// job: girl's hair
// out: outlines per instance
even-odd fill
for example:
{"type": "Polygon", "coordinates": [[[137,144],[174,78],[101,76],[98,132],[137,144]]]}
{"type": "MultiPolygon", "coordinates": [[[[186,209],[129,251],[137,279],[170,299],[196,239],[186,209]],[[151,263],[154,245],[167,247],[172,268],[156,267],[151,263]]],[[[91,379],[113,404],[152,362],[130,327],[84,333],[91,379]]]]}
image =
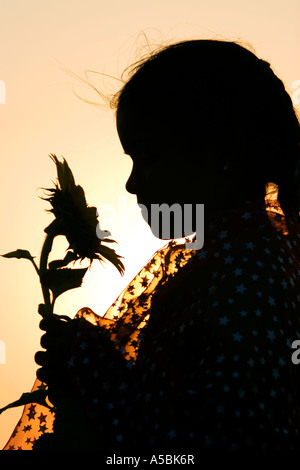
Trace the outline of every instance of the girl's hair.
{"type": "Polygon", "coordinates": [[[300,125],[297,113],[282,81],[275,75],[268,62],[259,58],[250,50],[235,42],[216,40],[187,40],[162,47],[134,64],[127,70],[129,77],[120,90],[110,98],[110,107],[118,112],[119,107],[133,104],[151,110],[158,115],[161,110],[167,110],[167,115],[171,120],[167,126],[176,126],[180,121],[180,128],[185,125],[197,133],[200,138],[209,136],[215,141],[225,139],[227,128],[244,131],[248,138],[248,156],[241,171],[242,182],[266,186],[271,182],[277,186],[279,202],[284,214],[298,218],[299,208],[300,180],[297,167],[300,160],[300,125]],[[160,110],[154,108],[159,102],[160,110]]]}

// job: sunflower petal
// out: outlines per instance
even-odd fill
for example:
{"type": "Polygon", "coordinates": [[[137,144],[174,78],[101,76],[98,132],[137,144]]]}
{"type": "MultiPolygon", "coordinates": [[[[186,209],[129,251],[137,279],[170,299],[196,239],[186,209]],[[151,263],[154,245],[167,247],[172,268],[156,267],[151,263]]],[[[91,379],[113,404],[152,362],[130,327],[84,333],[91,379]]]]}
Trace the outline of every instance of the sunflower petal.
{"type": "MultiPolygon", "coordinates": [[[[53,208],[49,211],[55,216],[55,220],[45,229],[46,234],[61,235],[65,236],[69,244],[69,249],[74,255],[74,260],[78,260],[89,259],[91,264],[96,259],[101,259],[98,254],[110,261],[122,275],[125,269],[123,264],[120,260],[121,257],[112,249],[106,247],[101,243],[117,243],[113,240],[108,238],[112,234],[108,231],[100,230],[97,208],[88,206],[86,200],[83,188],[75,183],[73,175],[65,159],[61,163],[54,153],[50,156],[56,165],[58,181],[54,188],[47,191],[51,194],[47,199],[53,208]]],[[[57,260],[51,265],[52,269],[67,265],[66,258],[59,266],[57,260]]]]}
{"type": "Polygon", "coordinates": [[[116,253],[114,249],[105,246],[101,244],[101,245],[97,251],[102,257],[109,261],[117,268],[119,272],[123,275],[125,268],[120,258],[122,258],[121,256],[116,253]]]}
{"type": "Polygon", "coordinates": [[[62,191],[68,190],[71,191],[75,186],[75,182],[74,177],[71,170],[68,165],[67,161],[63,158],[63,162],[60,162],[55,154],[50,154],[50,156],[55,163],[56,164],[58,180],[60,184],[60,187],[62,191]]]}

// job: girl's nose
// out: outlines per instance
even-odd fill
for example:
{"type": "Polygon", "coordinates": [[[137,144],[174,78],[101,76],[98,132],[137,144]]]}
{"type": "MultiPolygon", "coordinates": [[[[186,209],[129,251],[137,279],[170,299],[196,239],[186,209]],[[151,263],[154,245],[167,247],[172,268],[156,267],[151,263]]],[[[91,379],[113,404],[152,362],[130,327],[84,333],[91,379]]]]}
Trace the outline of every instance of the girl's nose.
{"type": "Polygon", "coordinates": [[[136,194],[140,191],[138,191],[141,179],[137,173],[135,166],[133,166],[131,173],[126,183],[125,187],[128,192],[132,194],[136,194]]]}

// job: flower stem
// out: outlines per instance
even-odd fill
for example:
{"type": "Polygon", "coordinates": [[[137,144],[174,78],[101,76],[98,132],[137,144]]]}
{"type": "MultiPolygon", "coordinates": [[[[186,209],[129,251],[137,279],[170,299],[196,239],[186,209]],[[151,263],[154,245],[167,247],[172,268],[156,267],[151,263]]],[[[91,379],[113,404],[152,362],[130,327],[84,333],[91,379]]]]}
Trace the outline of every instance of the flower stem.
{"type": "Polygon", "coordinates": [[[42,277],[45,272],[46,274],[48,262],[48,258],[52,248],[54,238],[54,234],[47,234],[42,248],[40,260],[40,266],[39,271],[41,286],[42,290],[47,314],[52,314],[53,312],[53,305],[51,305],[50,295],[50,291],[49,290],[42,282],[42,277]]]}

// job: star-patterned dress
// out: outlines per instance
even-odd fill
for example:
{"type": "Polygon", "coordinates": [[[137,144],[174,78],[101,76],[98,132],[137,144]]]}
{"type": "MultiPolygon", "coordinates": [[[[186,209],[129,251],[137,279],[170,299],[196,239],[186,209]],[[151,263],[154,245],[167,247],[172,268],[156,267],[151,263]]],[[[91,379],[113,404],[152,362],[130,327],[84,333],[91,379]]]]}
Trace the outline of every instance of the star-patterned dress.
{"type": "MultiPolygon", "coordinates": [[[[184,244],[172,242],[154,255],[101,318],[87,308],[78,311],[78,330],[66,365],[69,382],[74,394],[57,415],[51,435],[53,417],[46,408],[35,404],[26,406],[19,424],[5,448],[48,449],[95,449],[108,455],[113,452],[123,455],[130,450],[147,453],[162,452],[199,452],[205,450],[287,450],[300,449],[300,366],[292,362],[293,342],[300,338],[300,225],[258,203],[244,203],[224,213],[219,214],[205,226],[205,239],[203,248],[197,251],[187,250],[184,244]]],[[[37,382],[35,387],[44,385],[37,382]]]]}

